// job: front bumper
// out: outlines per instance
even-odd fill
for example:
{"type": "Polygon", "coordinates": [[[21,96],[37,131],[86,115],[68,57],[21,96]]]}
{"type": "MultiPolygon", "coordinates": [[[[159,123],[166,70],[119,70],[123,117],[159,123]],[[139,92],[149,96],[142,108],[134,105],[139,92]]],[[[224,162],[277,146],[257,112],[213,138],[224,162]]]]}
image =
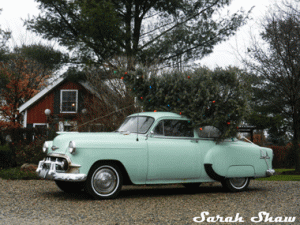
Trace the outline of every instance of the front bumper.
{"type": "MultiPolygon", "coordinates": [[[[45,159],[41,161],[40,161],[37,169],[36,172],[37,173],[39,177],[46,179],[53,180],[67,181],[76,182],[81,182],[86,180],[87,176],[86,174],[74,173],[69,173],[65,172],[57,171],[57,165],[59,165],[59,162],[55,162],[45,159]]],[[[76,165],[76,167],[80,167],[81,166],[76,165]]],[[[77,170],[78,172],[80,171],[78,170],[77,170]]]]}

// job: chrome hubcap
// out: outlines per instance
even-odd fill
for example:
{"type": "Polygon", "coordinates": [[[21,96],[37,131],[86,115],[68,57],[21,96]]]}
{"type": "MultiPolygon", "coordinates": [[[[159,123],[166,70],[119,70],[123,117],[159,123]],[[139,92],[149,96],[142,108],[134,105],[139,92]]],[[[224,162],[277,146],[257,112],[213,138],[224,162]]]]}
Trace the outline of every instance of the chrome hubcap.
{"type": "Polygon", "coordinates": [[[232,186],[236,188],[236,189],[240,189],[244,188],[247,183],[248,179],[249,178],[233,178],[229,179],[229,180],[232,186]]]}
{"type": "Polygon", "coordinates": [[[117,173],[114,168],[110,167],[101,167],[97,170],[96,170],[93,176],[92,185],[92,187],[96,193],[97,193],[104,196],[113,194],[117,188],[117,187],[119,183],[119,178],[117,173]]]}

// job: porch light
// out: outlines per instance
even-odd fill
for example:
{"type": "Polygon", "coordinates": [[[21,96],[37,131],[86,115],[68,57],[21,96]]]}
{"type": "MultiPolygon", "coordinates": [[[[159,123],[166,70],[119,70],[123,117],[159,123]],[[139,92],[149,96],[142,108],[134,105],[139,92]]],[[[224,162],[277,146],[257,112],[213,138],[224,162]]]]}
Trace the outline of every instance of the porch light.
{"type": "Polygon", "coordinates": [[[83,109],[82,109],[81,113],[83,114],[87,114],[87,109],[85,108],[83,109]]]}
{"type": "Polygon", "coordinates": [[[47,117],[50,116],[51,112],[51,110],[49,109],[47,109],[43,112],[45,112],[45,114],[47,117]]]}

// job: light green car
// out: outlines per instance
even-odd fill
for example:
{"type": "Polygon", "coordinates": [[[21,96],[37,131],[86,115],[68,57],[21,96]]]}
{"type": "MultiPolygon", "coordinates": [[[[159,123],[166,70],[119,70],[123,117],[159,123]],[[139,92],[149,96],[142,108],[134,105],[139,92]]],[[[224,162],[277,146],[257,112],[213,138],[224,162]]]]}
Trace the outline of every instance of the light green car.
{"type": "Polygon", "coordinates": [[[54,180],[59,188],[66,192],[76,192],[83,189],[92,196],[97,199],[115,198],[121,190],[122,185],[168,184],[181,183],[188,188],[196,189],[203,182],[221,182],[224,187],[231,191],[244,191],[249,184],[250,179],[269,176],[273,175],[275,171],[272,168],[273,150],[235,139],[226,140],[218,144],[213,139],[219,135],[218,129],[211,126],[196,128],[191,128],[191,122],[188,118],[174,113],[164,112],[145,112],[128,116],[124,122],[117,131],[108,133],[65,133],[58,136],[52,141],[44,142],[43,151],[47,153],[47,157],[39,163],[37,172],[42,178],[54,180]]]}

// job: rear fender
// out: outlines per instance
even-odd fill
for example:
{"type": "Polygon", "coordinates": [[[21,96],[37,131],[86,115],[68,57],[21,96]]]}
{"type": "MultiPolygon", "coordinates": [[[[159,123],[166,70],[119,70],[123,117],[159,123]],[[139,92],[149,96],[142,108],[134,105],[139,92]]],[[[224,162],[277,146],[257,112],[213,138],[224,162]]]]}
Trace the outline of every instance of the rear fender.
{"type": "Polygon", "coordinates": [[[260,152],[258,148],[253,149],[252,147],[248,148],[244,146],[241,148],[237,145],[225,143],[220,143],[222,144],[217,145],[213,148],[209,150],[204,158],[204,165],[205,171],[209,177],[215,180],[220,181],[224,180],[225,178],[240,177],[255,177],[255,164],[259,160],[260,152]]]}

